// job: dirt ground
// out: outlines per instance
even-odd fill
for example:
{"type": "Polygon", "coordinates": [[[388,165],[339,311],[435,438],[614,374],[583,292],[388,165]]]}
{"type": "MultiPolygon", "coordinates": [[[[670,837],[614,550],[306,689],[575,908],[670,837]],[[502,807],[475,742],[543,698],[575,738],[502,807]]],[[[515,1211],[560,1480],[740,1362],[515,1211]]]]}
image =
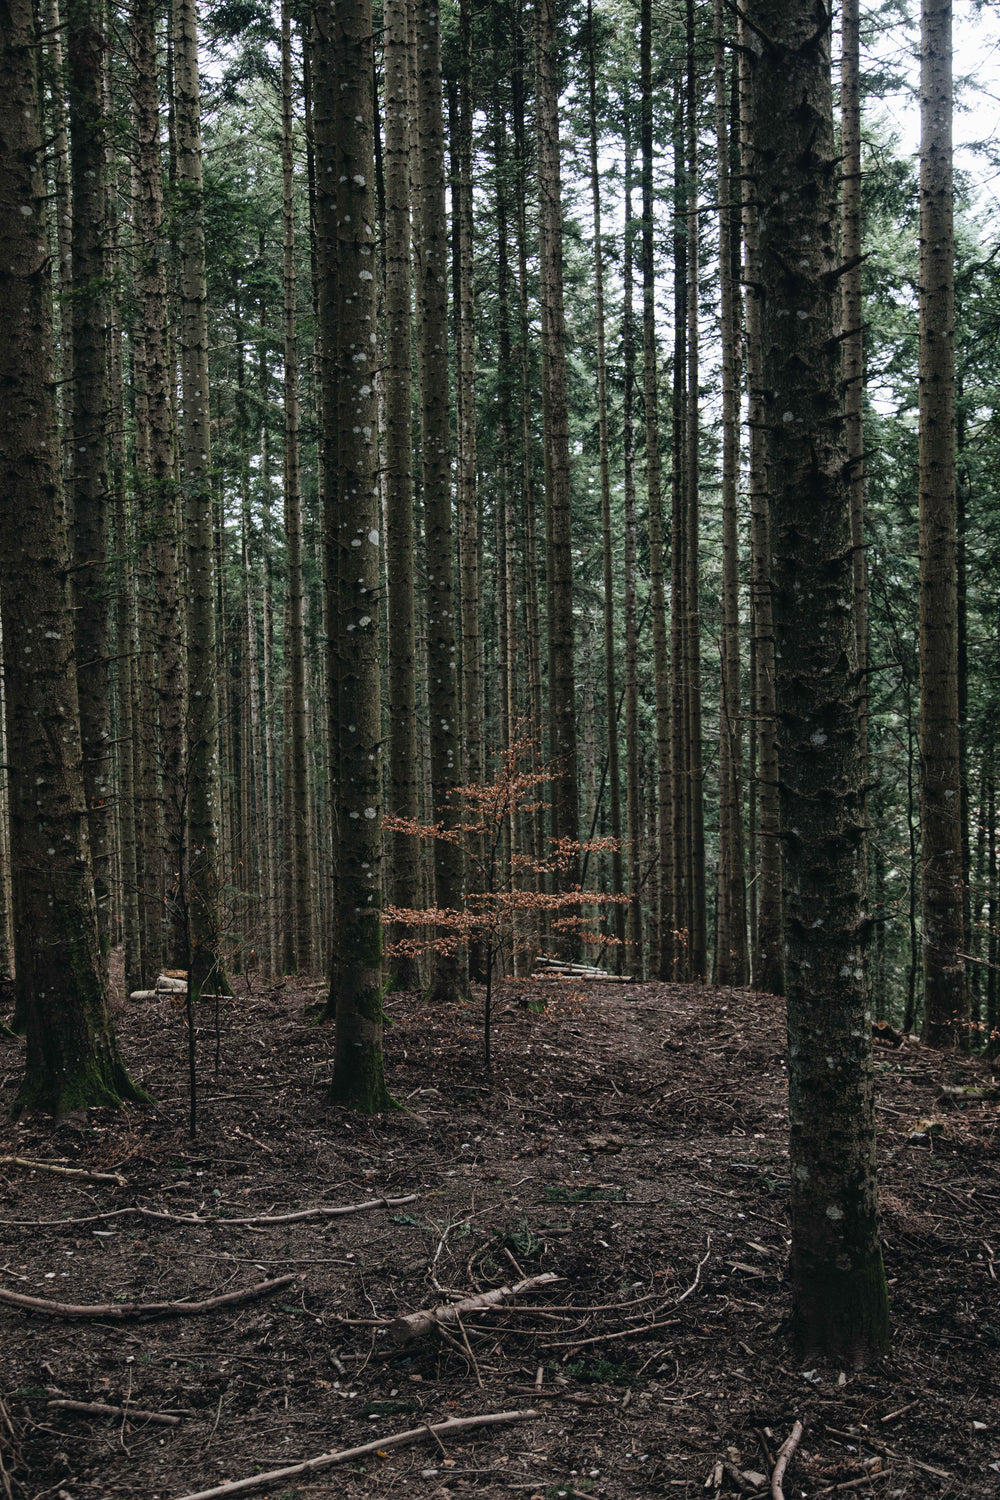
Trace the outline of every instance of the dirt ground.
{"type": "Polygon", "coordinates": [[[941,1085],[990,1082],[988,1064],[931,1054],[914,1042],[877,1049],[882,1205],[893,1324],[892,1353],[875,1370],[802,1369],[784,1338],[787,1180],[783,1018],[779,1001],[748,991],[600,984],[537,1015],[509,988],[498,1006],[493,1080],[482,1074],[479,1006],[435,1010],[410,995],[390,999],[386,1049],[391,1086],[404,1109],[370,1122],[324,1106],[333,1037],[309,1013],[310,993],[288,986],[226,1002],[217,1043],[210,1015],[197,1035],[202,1092],[198,1138],[188,1140],[184,1013],[163,1002],[130,1005],[119,1024],[130,1068],[158,1100],[155,1108],[11,1125],[8,1114],[20,1073],[19,1043],[0,1038],[0,1152],[124,1177],[124,1185],[0,1165],[0,1289],[75,1304],[195,1301],[291,1274],[295,1280],[244,1303],[157,1321],[77,1321],[0,1304],[0,1496],[21,1500],[130,1496],[169,1500],[417,1428],[415,1445],[373,1452],[342,1468],[275,1481],[257,1494],[310,1497],[521,1495],[525,1498],[768,1495],[775,1456],[798,1418],[806,1427],[784,1481],[785,1496],[1000,1497],[1000,1170],[997,1103],[948,1104],[941,1085]],[[386,1326],[393,1317],[544,1273],[559,1277],[500,1310],[467,1314],[453,1329],[398,1346],[386,1326]],[[526,1420],[436,1441],[423,1424],[511,1410],[535,1413],[526,1420]],[[268,1225],[238,1221],[412,1195],[412,1202],[268,1225]],[[124,1408],[125,1416],[74,1412],[50,1403],[67,1399],[124,1408]],[[943,1128],[910,1137],[930,1117],[943,1128]],[[168,1426],[139,1412],[178,1417],[168,1426]]]}

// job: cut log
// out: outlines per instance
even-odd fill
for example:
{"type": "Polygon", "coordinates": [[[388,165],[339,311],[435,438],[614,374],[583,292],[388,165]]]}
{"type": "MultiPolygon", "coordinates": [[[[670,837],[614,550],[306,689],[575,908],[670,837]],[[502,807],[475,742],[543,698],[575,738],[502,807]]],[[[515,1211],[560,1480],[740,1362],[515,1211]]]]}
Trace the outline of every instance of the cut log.
{"type": "Polygon", "coordinates": [[[398,1344],[406,1344],[426,1335],[435,1327],[445,1327],[456,1324],[463,1315],[499,1306],[537,1288],[550,1285],[561,1279],[553,1273],[546,1273],[450,1304],[441,1305],[398,1317],[389,1326],[390,1337],[398,1344]]]}

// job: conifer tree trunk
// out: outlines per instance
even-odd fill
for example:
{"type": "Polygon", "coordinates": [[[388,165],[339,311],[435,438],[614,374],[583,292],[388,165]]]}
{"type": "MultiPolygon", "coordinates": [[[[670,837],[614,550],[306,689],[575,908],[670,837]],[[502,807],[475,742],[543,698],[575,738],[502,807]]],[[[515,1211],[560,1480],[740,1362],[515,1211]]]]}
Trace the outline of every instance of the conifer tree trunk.
{"type": "Polygon", "coordinates": [[[686,468],[687,531],[686,535],[687,589],[687,682],[688,746],[690,934],[690,966],[692,979],[705,979],[707,971],[706,887],[700,643],[700,547],[699,536],[700,492],[699,325],[700,303],[700,271],[698,201],[698,113],[699,93],[695,53],[694,0],[687,0],[688,61],[686,106],[688,191],[687,403],[686,468]]]}
{"type": "MultiPolygon", "coordinates": [[[[111,416],[110,455],[111,505],[116,546],[114,627],[115,671],[114,732],[117,779],[117,828],[121,870],[120,901],[125,990],[126,996],[142,985],[142,961],[133,749],[134,737],[134,658],[132,550],[126,496],[125,394],[120,293],[116,290],[111,300],[108,336],[109,411],[111,416]]],[[[109,182],[106,209],[109,232],[109,277],[116,289],[121,285],[118,223],[117,182],[109,182]]]]}
{"type": "MultiPolygon", "coordinates": [[[[563,238],[555,0],[536,0],[536,119],[538,150],[540,293],[542,308],[542,373],[545,440],[550,752],[559,780],[553,792],[553,836],[573,842],[579,839],[577,772],[569,431],[563,279],[563,238]]],[[[571,864],[564,879],[572,886],[577,880],[571,864]]]]}
{"type": "Polygon", "coordinates": [[[135,221],[139,298],[142,311],[142,359],[136,373],[142,400],[142,418],[137,414],[138,499],[149,519],[148,538],[143,544],[139,599],[139,636],[143,753],[137,767],[137,798],[141,814],[144,951],[149,971],[163,958],[169,967],[183,967],[187,960],[187,936],[179,889],[184,846],[184,733],[186,706],[183,603],[179,584],[179,511],[172,418],[172,365],[167,344],[167,292],[157,64],[156,6],[149,0],[133,0],[131,19],[135,66],[133,114],[137,145],[135,221]]]}
{"type": "Polygon", "coordinates": [[[716,974],[719,985],[743,985],[748,981],[748,970],[742,791],[743,748],[740,685],[737,495],[739,475],[739,430],[738,325],[732,263],[732,213],[729,162],[730,144],[723,2],[714,0],[714,58],[719,231],[720,324],[723,366],[722,503],[722,599],[719,763],[719,857],[716,935],[716,974]]]}
{"type": "MultiPolygon", "coordinates": [[[[611,835],[615,843],[611,859],[611,892],[619,896],[624,889],[620,771],[617,724],[616,647],[614,624],[614,555],[612,531],[604,283],[604,263],[598,157],[596,64],[592,0],[588,0],[588,87],[590,172],[594,230],[594,293],[597,342],[597,384],[604,605],[603,618],[603,637],[605,668],[605,709],[608,769],[608,792],[611,835]]],[[[613,906],[616,946],[614,964],[615,972],[623,972],[626,910],[620,902],[613,906]]],[[[662,538],[658,549],[661,617],[663,612],[662,538]]],[[[656,551],[651,565],[656,578],[656,551]]],[[[657,724],[659,732],[660,722],[658,696],[657,724]]]]}
{"type": "Polygon", "coordinates": [[[627,89],[623,100],[624,120],[625,227],[623,259],[623,348],[622,353],[624,384],[622,420],[623,432],[625,535],[625,668],[627,851],[629,875],[628,934],[628,963],[630,972],[640,978],[644,971],[641,883],[643,816],[644,812],[640,776],[639,733],[637,566],[637,540],[635,486],[635,442],[634,417],[635,354],[633,287],[632,181],[633,165],[629,93],[627,89]]]}
{"type": "Polygon", "coordinates": [[[0,582],[10,797],[17,1011],[27,1030],[26,1072],[16,1107],[41,1107],[59,1115],[74,1109],[140,1098],[122,1065],[107,1006],[105,966],[100,952],[87,832],[80,731],[54,389],[50,267],[33,12],[23,0],[1,0],[0,11],[0,239],[0,327],[0,394],[5,418],[0,426],[0,518],[5,542],[0,551],[0,582]]]}
{"type": "Polygon", "coordinates": [[[785,944],[788,1018],[793,1337],[798,1352],[860,1364],[882,1353],[887,1340],[887,1299],[877,1220],[871,1030],[867,979],[868,931],[862,876],[863,802],[857,696],[857,647],[853,613],[854,584],[839,347],[840,314],[835,262],[837,161],[833,129],[829,21],[818,29],[815,9],[801,0],[756,0],[748,19],[752,29],[756,191],[760,210],[764,411],[770,459],[782,826],[790,831],[785,846],[785,944]]]}
{"type": "MultiPolygon", "coordinates": [[[[453,821],[456,815],[451,796],[461,777],[460,714],[456,658],[450,451],[447,315],[447,238],[442,101],[440,21],[437,0],[418,0],[416,9],[418,72],[418,134],[420,165],[418,366],[420,379],[422,486],[425,517],[428,584],[428,661],[431,761],[435,820],[453,821]]],[[[460,847],[444,840],[434,841],[434,864],[437,905],[457,910],[462,905],[463,863],[460,847]]],[[[436,963],[432,992],[440,999],[453,999],[465,988],[467,977],[464,954],[443,957],[436,963]]]]}
{"type": "Polygon", "coordinates": [[[672,136],[674,177],[673,192],[674,326],[672,432],[670,691],[671,705],[671,934],[674,947],[673,977],[683,982],[690,974],[691,903],[688,855],[690,798],[689,785],[687,665],[688,590],[685,438],[687,291],[687,212],[683,92],[677,85],[672,136]]]}
{"type": "MultiPolygon", "coordinates": [[[[523,477],[523,564],[525,643],[531,725],[540,748],[543,728],[540,610],[538,588],[537,527],[535,464],[533,445],[533,391],[530,355],[528,299],[527,187],[528,167],[525,126],[524,24],[521,0],[515,0],[512,117],[515,151],[515,167],[519,357],[521,385],[521,434],[523,477]]],[[[532,818],[532,853],[537,862],[546,855],[544,814],[539,805],[532,818]]]]}
{"type": "Polygon", "coordinates": [[[995,1056],[997,1052],[998,1002],[998,958],[1000,954],[1000,935],[998,931],[998,918],[1000,914],[1000,871],[998,867],[996,828],[997,805],[995,773],[992,760],[987,781],[987,896],[986,905],[987,927],[987,958],[988,962],[985,1017],[987,1042],[991,1055],[995,1056]]]}
{"type": "Polygon", "coordinates": [[[107,264],[105,234],[106,125],[103,80],[107,42],[102,0],[71,0],[67,7],[71,170],[73,286],[73,433],[69,499],[72,533],[76,665],[84,760],[83,771],[101,951],[106,958],[109,951],[108,915],[110,894],[111,800],[110,703],[108,678],[109,644],[109,592],[107,574],[109,526],[109,460],[107,434],[106,281],[107,264]]]}
{"type": "Polygon", "coordinates": [[[73,390],[72,237],[72,217],[68,128],[62,39],[63,31],[59,0],[45,0],[45,42],[48,55],[54,185],[57,258],[55,288],[60,295],[58,305],[58,346],[59,398],[57,404],[65,433],[72,431],[73,390]]]}
{"type": "MultiPolygon", "coordinates": [[[[386,242],[385,295],[386,342],[384,467],[386,488],[388,611],[388,690],[392,711],[389,718],[389,780],[392,813],[415,820],[419,817],[414,584],[412,412],[412,329],[410,251],[410,115],[408,89],[407,5],[404,0],[387,0],[385,7],[385,126],[386,242]]],[[[418,909],[421,899],[418,840],[397,834],[391,845],[391,887],[393,904],[408,909],[418,909]]],[[[414,958],[393,958],[392,969],[397,988],[417,989],[421,979],[414,958]]]]}
{"type": "Polygon", "coordinates": [[[951,0],[922,0],[921,77],[919,443],[920,487],[920,727],[922,886],[921,908],[925,999],[923,1038],[928,1045],[967,1047],[969,1014],[963,960],[961,797],[958,685],[957,543],[955,471],[954,268],[952,148],[951,0]]]}
{"type": "Polygon", "coordinates": [[[643,328],[643,381],[650,573],[650,606],[652,621],[656,739],[656,773],[658,818],[657,951],[650,970],[663,980],[671,977],[674,953],[670,882],[671,863],[669,810],[671,803],[670,685],[665,596],[655,295],[653,160],[652,0],[641,0],[640,15],[643,328]]]}
{"type": "Polygon", "coordinates": [[[224,983],[219,960],[219,722],[215,614],[213,500],[211,487],[207,299],[202,191],[201,125],[197,19],[194,0],[174,0],[175,99],[178,179],[184,196],[179,245],[181,302],[179,338],[183,413],[180,445],[185,497],[185,531],[187,578],[187,702],[185,746],[186,863],[183,906],[187,920],[190,994],[197,996],[224,983]]]}
{"type": "Polygon", "coordinates": [[[312,916],[311,847],[308,784],[308,723],[305,659],[305,609],[303,579],[302,497],[300,454],[300,410],[297,343],[294,208],[293,105],[290,13],[285,0],[281,13],[283,237],[284,390],[284,517],[287,549],[288,603],[288,629],[285,646],[290,688],[290,721],[286,726],[287,763],[285,772],[290,792],[290,818],[286,833],[287,857],[290,863],[292,908],[286,927],[285,968],[290,972],[309,973],[312,967],[312,916]]]}
{"type": "Polygon", "coordinates": [[[484,775],[483,729],[484,715],[481,651],[479,552],[479,510],[477,492],[476,372],[475,367],[475,309],[473,275],[472,116],[472,0],[460,0],[459,36],[460,70],[458,93],[456,210],[457,229],[456,384],[458,395],[458,482],[459,550],[462,650],[463,776],[471,784],[481,783],[484,775]]]}
{"type": "MultiPolygon", "coordinates": [[[[336,84],[334,111],[316,116],[317,175],[320,179],[333,167],[336,186],[337,271],[335,320],[327,317],[322,329],[324,359],[334,358],[338,407],[323,413],[327,424],[336,421],[338,590],[329,603],[330,616],[337,615],[336,645],[344,653],[338,674],[340,722],[338,895],[335,942],[336,1039],[329,1100],[371,1114],[391,1103],[384,1082],[382,1043],[381,790],[381,709],[379,667],[380,526],[377,471],[375,365],[377,361],[372,20],[370,0],[325,0],[316,7],[317,75],[327,68],[336,84]]],[[[327,269],[320,255],[319,275],[327,269]]]]}
{"type": "Polygon", "coordinates": [[[867,568],[864,546],[865,480],[863,422],[864,364],[862,259],[861,134],[859,39],[859,0],[843,0],[841,19],[841,142],[843,156],[841,190],[841,257],[846,268],[841,278],[841,329],[846,430],[851,490],[851,527],[855,588],[855,619],[861,680],[859,697],[863,763],[867,766],[867,647],[868,625],[867,568]]]}
{"type": "Polygon", "coordinates": [[[757,885],[756,965],[751,979],[756,988],[775,994],[783,994],[782,887],[775,696],[775,660],[770,569],[771,565],[770,508],[763,402],[764,398],[763,352],[761,338],[764,290],[760,269],[758,220],[760,196],[756,173],[755,119],[752,86],[752,37],[744,19],[739,20],[740,122],[742,164],[746,349],[749,438],[749,480],[751,519],[751,583],[754,663],[755,725],[758,747],[759,836],[759,877],[757,885]]]}

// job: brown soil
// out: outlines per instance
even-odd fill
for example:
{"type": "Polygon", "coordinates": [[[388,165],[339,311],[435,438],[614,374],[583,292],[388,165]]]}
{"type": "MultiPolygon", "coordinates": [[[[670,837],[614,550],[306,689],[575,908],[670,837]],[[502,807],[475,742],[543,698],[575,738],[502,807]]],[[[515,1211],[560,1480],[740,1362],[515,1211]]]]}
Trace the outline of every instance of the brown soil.
{"type": "MultiPolygon", "coordinates": [[[[1000,1497],[999,1106],[940,1104],[940,1084],[989,1081],[988,1065],[935,1055],[915,1044],[877,1048],[882,1200],[893,1323],[893,1352],[875,1370],[802,1369],[785,1341],[786,1117],[781,1003],[753,992],[601,985],[538,1016],[509,991],[498,1008],[493,1082],[481,1072],[478,1007],[434,1010],[406,995],[389,1001],[388,1073],[403,1110],[370,1122],[323,1105],[332,1036],[307,1015],[308,994],[287,989],[226,1003],[217,1077],[211,1016],[198,1036],[203,1094],[197,1140],[187,1139],[184,1013],[162,1003],[133,1005],[119,1023],[126,1055],[158,1107],[2,1127],[0,1151],[125,1175],[127,1186],[0,1167],[0,1287],[78,1304],[203,1298],[293,1271],[300,1280],[269,1297],[199,1316],[152,1322],[77,1322],[0,1306],[0,1497],[137,1496],[165,1500],[450,1417],[534,1407],[533,1420],[437,1445],[431,1441],[261,1491],[274,1497],[481,1496],[574,1497],[765,1495],[777,1450],[799,1417],[806,1429],[785,1480],[785,1496],[1000,1497]],[[437,1333],[406,1350],[392,1345],[384,1319],[545,1271],[562,1278],[509,1310],[469,1316],[451,1343],[437,1333]],[[226,1220],[414,1193],[415,1202],[345,1218],[253,1227],[226,1220]],[[177,1427],[67,1412],[46,1404],[62,1397],[181,1415],[177,1427]],[[944,1131],[911,1144],[912,1126],[935,1115],[944,1131]],[[157,1219],[117,1211],[138,1205],[178,1217],[157,1219]]],[[[17,1042],[0,1038],[0,1108],[9,1111],[21,1069],[17,1042]]]]}

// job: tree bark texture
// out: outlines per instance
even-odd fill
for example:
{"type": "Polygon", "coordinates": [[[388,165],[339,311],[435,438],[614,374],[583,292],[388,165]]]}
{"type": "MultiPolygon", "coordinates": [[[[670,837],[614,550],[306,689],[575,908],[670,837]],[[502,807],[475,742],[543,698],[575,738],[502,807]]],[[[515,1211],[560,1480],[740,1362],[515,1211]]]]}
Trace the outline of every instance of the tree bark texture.
{"type": "Polygon", "coordinates": [[[70,0],[66,8],[71,171],[73,287],[73,421],[68,506],[72,519],[72,536],[75,645],[90,847],[102,954],[107,960],[110,944],[108,928],[112,826],[109,661],[109,590],[107,572],[109,531],[108,391],[106,337],[107,305],[106,207],[105,196],[107,132],[103,82],[107,44],[103,4],[98,0],[70,0]]]}
{"type": "Polygon", "coordinates": [[[300,409],[296,323],[293,121],[293,94],[290,13],[286,2],[282,8],[282,149],[284,366],[283,371],[284,429],[284,516],[287,552],[288,622],[285,649],[289,675],[290,716],[286,724],[286,775],[289,787],[290,815],[286,829],[286,858],[290,872],[289,908],[285,931],[285,970],[307,974],[312,968],[312,905],[311,850],[308,781],[308,715],[306,685],[301,462],[300,457],[300,409]]]}
{"type": "Polygon", "coordinates": [[[961,803],[958,681],[957,522],[955,464],[954,273],[951,0],[924,0],[922,8],[920,218],[919,451],[920,523],[920,621],[921,911],[925,1002],[923,1036],[928,1045],[968,1047],[969,1012],[964,973],[963,946],[961,803]]]}
{"type": "Polygon", "coordinates": [[[372,78],[372,22],[370,0],[328,0],[316,7],[317,72],[330,67],[337,82],[336,106],[322,134],[317,116],[317,172],[320,177],[336,169],[336,316],[323,324],[324,358],[334,357],[337,395],[337,593],[329,602],[331,622],[336,615],[340,717],[339,870],[335,949],[336,1039],[329,1100],[372,1114],[390,1103],[385,1086],[382,1046],[381,789],[381,710],[379,654],[380,520],[376,433],[376,247],[372,78]]]}
{"type": "MultiPolygon", "coordinates": [[[[418,317],[418,363],[420,387],[422,483],[426,533],[428,658],[431,764],[435,819],[449,824],[458,817],[452,794],[461,780],[460,709],[458,686],[450,453],[447,266],[448,242],[445,203],[444,136],[442,105],[440,17],[437,0],[416,0],[418,125],[420,176],[418,317]]],[[[456,909],[462,905],[463,862],[461,847],[444,840],[434,841],[434,867],[437,905],[456,909]]],[[[439,999],[456,998],[468,982],[463,955],[453,955],[436,961],[433,989],[439,999]]]]}
{"type": "Polygon", "coordinates": [[[724,8],[721,0],[714,0],[714,67],[719,215],[720,324],[723,365],[722,504],[722,598],[719,754],[719,851],[716,936],[716,975],[719,985],[744,985],[749,979],[748,967],[742,785],[743,746],[740,677],[737,496],[739,477],[739,413],[738,322],[732,262],[732,220],[729,112],[726,64],[724,8]]]}
{"type": "Polygon", "coordinates": [[[139,1097],[122,1064],[108,1012],[89,851],[54,390],[50,265],[37,86],[34,16],[25,0],[1,0],[0,11],[0,231],[0,400],[5,417],[0,427],[0,521],[5,539],[0,561],[11,829],[17,1011],[27,1030],[26,1072],[17,1103],[57,1113],[139,1097]]]}
{"type": "Polygon", "coordinates": [[[224,982],[219,967],[220,890],[219,885],[219,727],[214,570],[214,543],[208,367],[208,337],[197,16],[194,0],[175,0],[174,13],[175,97],[178,181],[183,208],[180,232],[180,357],[182,404],[181,442],[187,574],[187,667],[186,760],[183,784],[186,814],[186,864],[182,904],[187,920],[190,985],[195,996],[224,982]]]}
{"type": "MultiPolygon", "coordinates": [[[[418,779],[414,569],[412,409],[412,329],[410,247],[410,127],[407,10],[405,0],[387,0],[385,7],[385,168],[386,202],[385,332],[386,366],[384,377],[385,407],[386,558],[388,589],[388,691],[392,710],[389,720],[389,782],[392,813],[412,819],[418,818],[418,779]]],[[[409,835],[394,835],[391,848],[391,888],[394,905],[416,910],[421,900],[418,841],[409,835]]],[[[397,958],[391,962],[397,985],[405,990],[419,987],[419,974],[415,959],[397,958]]]]}
{"type": "Polygon", "coordinates": [[[887,1293],[878,1234],[870,1014],[866,973],[869,929],[865,913],[861,851],[864,837],[850,501],[840,383],[836,197],[838,166],[833,132],[829,29],[804,0],[756,0],[749,17],[752,28],[756,190],[759,207],[764,405],[772,484],[773,560],[782,827],[784,831],[784,920],[788,1014],[793,1335],[797,1349],[860,1364],[882,1352],[887,1340],[887,1293]]]}
{"type": "MultiPolygon", "coordinates": [[[[542,308],[543,404],[546,468],[546,554],[548,622],[550,757],[559,777],[553,792],[553,836],[574,842],[579,838],[577,770],[569,429],[563,272],[563,236],[558,101],[555,0],[536,0],[536,120],[538,159],[540,288],[542,308]]],[[[570,870],[568,884],[576,883],[570,870]]]]}
{"type": "Polygon", "coordinates": [[[654,226],[654,92],[652,72],[652,0],[641,0],[640,15],[642,238],[643,317],[643,381],[650,586],[653,647],[656,751],[657,861],[657,943],[649,970],[663,980],[671,978],[674,953],[671,889],[670,810],[671,804],[670,686],[665,593],[655,289],[654,226]]]}
{"type": "MultiPolygon", "coordinates": [[[[614,845],[611,858],[611,884],[613,894],[620,895],[624,889],[621,796],[617,710],[614,574],[608,411],[604,266],[598,150],[596,56],[592,2],[588,0],[588,67],[589,153],[594,232],[594,294],[597,343],[597,386],[603,580],[603,637],[605,668],[605,713],[607,744],[609,819],[614,845]]],[[[624,904],[616,903],[612,909],[616,942],[614,969],[620,974],[623,970],[626,932],[624,904]]],[[[661,615],[663,610],[662,539],[659,546],[661,615]]],[[[656,559],[654,554],[653,567],[655,577],[656,559]]]]}
{"type": "Polygon", "coordinates": [[[640,782],[638,660],[637,537],[635,482],[635,325],[633,295],[634,235],[632,229],[633,152],[630,115],[631,102],[626,89],[624,144],[625,231],[623,257],[622,360],[624,384],[622,413],[623,435],[625,550],[625,673],[627,856],[629,901],[628,905],[627,962],[631,973],[642,976],[644,960],[642,886],[642,788],[640,782]]]}
{"type": "Polygon", "coordinates": [[[756,734],[758,751],[759,861],[756,936],[752,982],[757,988],[779,995],[783,993],[782,878],[779,827],[777,737],[775,711],[775,656],[771,586],[771,542],[769,486],[766,445],[761,332],[764,293],[759,251],[758,208],[760,188],[756,172],[752,34],[743,17],[739,21],[740,123],[742,165],[746,350],[749,439],[749,482],[751,518],[751,579],[755,712],[752,730],[756,734]]]}

